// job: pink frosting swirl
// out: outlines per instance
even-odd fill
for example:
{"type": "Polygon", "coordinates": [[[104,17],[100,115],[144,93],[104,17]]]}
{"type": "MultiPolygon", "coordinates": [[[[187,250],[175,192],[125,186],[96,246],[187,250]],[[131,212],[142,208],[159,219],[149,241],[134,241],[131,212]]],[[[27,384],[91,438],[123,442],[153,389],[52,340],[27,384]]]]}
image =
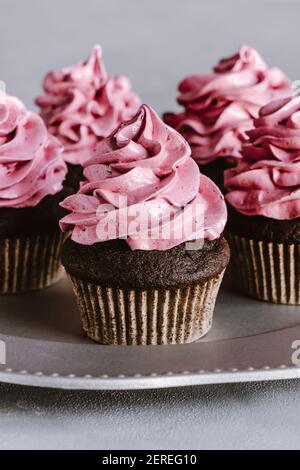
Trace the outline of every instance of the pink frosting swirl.
{"type": "Polygon", "coordinates": [[[277,68],[268,68],[264,61],[256,51],[246,46],[242,46],[237,54],[231,57],[221,60],[214,69],[214,73],[209,75],[196,75],[188,77],[180,83],[178,102],[185,107],[185,111],[179,114],[165,114],[165,121],[181,133],[190,144],[193,158],[201,165],[207,164],[219,158],[235,159],[240,157],[241,143],[247,138],[246,131],[253,127],[253,118],[257,117],[259,108],[273,99],[288,96],[291,91],[291,83],[282,71],[277,68]]]}
{"type": "Polygon", "coordinates": [[[67,169],[62,157],[62,147],[55,137],[49,134],[43,120],[34,113],[27,111],[23,103],[16,98],[1,93],[0,100],[0,207],[20,208],[24,207],[35,206],[47,195],[54,195],[62,189],[62,183],[66,175],[67,169]]]}
{"type": "Polygon", "coordinates": [[[260,110],[259,117],[254,122],[255,128],[247,133],[250,139],[248,143],[244,144],[242,151],[243,159],[236,168],[225,171],[225,185],[230,188],[226,197],[228,201],[237,211],[248,216],[259,215],[280,220],[290,220],[300,217],[300,95],[271,102],[260,110]]]}
{"type": "Polygon", "coordinates": [[[124,76],[111,77],[107,75],[102,59],[101,46],[95,45],[88,60],[62,70],[48,73],[45,78],[43,84],[45,95],[36,99],[36,103],[41,109],[41,114],[50,132],[60,140],[64,147],[64,159],[71,164],[81,164],[92,156],[93,149],[98,140],[108,136],[123,120],[131,118],[136,112],[140,104],[139,98],[132,92],[130,81],[124,76]]]}
{"type": "Polygon", "coordinates": [[[186,241],[196,239],[198,235],[211,240],[218,238],[223,231],[227,216],[225,201],[221,193],[211,180],[201,174],[190,154],[190,147],[180,134],[164,124],[153,110],[148,105],[142,105],[135,117],[131,120],[123,123],[110,137],[102,141],[97,145],[95,156],[86,163],[84,173],[86,179],[77,194],[70,196],[63,201],[62,206],[71,212],[61,220],[62,231],[72,230],[72,239],[78,243],[88,245],[114,238],[125,238],[131,249],[154,250],[167,250],[186,241]],[[170,236],[166,239],[154,239],[149,236],[148,225],[146,227],[146,236],[138,237],[120,223],[119,215],[122,210],[120,196],[126,199],[126,208],[130,218],[138,210],[142,216],[142,222],[150,219],[154,224],[155,229],[169,228],[170,224],[176,230],[170,230],[170,236]],[[97,227],[107,215],[100,210],[103,204],[109,204],[108,214],[115,225],[114,235],[100,236],[97,227]],[[174,235],[177,228],[184,224],[193,230],[186,229],[179,237],[174,235]],[[195,208],[202,208],[203,219],[199,222],[193,218],[199,213],[195,208]]]}

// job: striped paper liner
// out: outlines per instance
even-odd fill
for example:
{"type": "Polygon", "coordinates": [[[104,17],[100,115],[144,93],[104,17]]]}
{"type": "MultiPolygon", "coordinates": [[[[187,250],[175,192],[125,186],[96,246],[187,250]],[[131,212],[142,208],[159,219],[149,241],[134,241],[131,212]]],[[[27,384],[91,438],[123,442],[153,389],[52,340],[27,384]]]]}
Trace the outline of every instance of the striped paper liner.
{"type": "Polygon", "coordinates": [[[204,283],[183,288],[155,289],[140,290],[136,289],[124,289],[112,287],[106,287],[86,282],[71,276],[71,280],[73,285],[82,319],[83,329],[90,338],[99,343],[109,345],[155,345],[189,343],[198,339],[207,333],[211,327],[214,307],[217,295],[224,272],[204,283]]]}
{"type": "Polygon", "coordinates": [[[300,244],[275,243],[266,241],[258,241],[227,233],[226,237],[230,245],[232,252],[232,259],[237,274],[236,278],[242,290],[251,296],[264,301],[280,304],[293,305],[300,305],[300,244]]]}
{"type": "Polygon", "coordinates": [[[66,236],[59,231],[52,233],[40,235],[36,235],[18,238],[9,238],[0,240],[0,294],[15,294],[40,289],[49,286],[59,280],[63,274],[63,269],[60,262],[60,250],[65,237],[66,236]]]}

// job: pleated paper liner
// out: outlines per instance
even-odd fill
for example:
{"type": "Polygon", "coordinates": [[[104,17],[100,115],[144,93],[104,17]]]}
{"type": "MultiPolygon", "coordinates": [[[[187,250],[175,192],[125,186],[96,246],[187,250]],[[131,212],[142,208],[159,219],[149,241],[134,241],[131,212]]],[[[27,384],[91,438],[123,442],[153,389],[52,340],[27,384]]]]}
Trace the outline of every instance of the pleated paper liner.
{"type": "Polygon", "coordinates": [[[266,241],[258,241],[231,234],[226,234],[232,253],[232,259],[236,273],[236,279],[243,291],[251,296],[261,300],[278,304],[295,305],[300,305],[300,244],[275,243],[266,241]]]}
{"type": "Polygon", "coordinates": [[[0,240],[0,294],[15,294],[44,288],[53,284],[59,280],[63,274],[63,269],[60,262],[60,249],[66,236],[58,231],[54,233],[16,238],[9,238],[0,240]]]}
{"type": "Polygon", "coordinates": [[[124,289],[112,287],[106,287],[90,283],[71,277],[82,319],[83,329],[90,338],[99,343],[109,345],[155,345],[189,343],[198,339],[207,333],[211,327],[215,302],[224,271],[206,282],[182,288],[136,290],[138,289],[124,289]]]}

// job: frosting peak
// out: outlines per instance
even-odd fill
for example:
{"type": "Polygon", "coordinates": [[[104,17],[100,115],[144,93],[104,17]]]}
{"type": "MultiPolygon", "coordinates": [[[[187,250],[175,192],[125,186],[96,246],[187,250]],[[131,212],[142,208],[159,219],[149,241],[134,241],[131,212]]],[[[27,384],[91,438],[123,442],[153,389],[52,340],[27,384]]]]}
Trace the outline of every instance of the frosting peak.
{"type": "Polygon", "coordinates": [[[26,110],[22,102],[16,98],[1,93],[0,110],[0,207],[18,208],[32,206],[36,206],[46,195],[55,194],[62,189],[62,183],[65,177],[67,169],[62,157],[62,147],[56,139],[49,134],[41,118],[37,115],[26,110]]]}
{"type": "Polygon", "coordinates": [[[225,172],[225,185],[230,188],[226,197],[229,203],[238,211],[246,215],[260,215],[279,220],[288,220],[300,217],[300,96],[296,96],[271,102],[260,110],[259,116],[254,122],[255,128],[248,132],[249,142],[244,145],[242,151],[243,159],[236,168],[225,172]]]}
{"type": "Polygon", "coordinates": [[[134,118],[121,124],[109,137],[98,143],[94,156],[84,164],[84,175],[86,179],[77,194],[68,197],[61,205],[71,212],[60,221],[62,230],[72,229],[72,239],[79,243],[88,245],[114,238],[125,238],[131,249],[156,250],[167,250],[186,241],[202,238],[215,239],[222,233],[226,220],[226,208],[223,197],[217,187],[207,178],[200,173],[196,164],[190,156],[190,148],[181,135],[164,124],[153,110],[148,105],[142,105],[134,118]],[[113,231],[109,233],[99,233],[99,225],[108,220],[112,221],[113,231]],[[204,221],[197,220],[197,206],[201,208],[204,221]],[[149,220],[153,231],[161,236],[153,237],[150,229],[149,220]],[[122,213],[126,215],[126,225],[122,219],[122,213]],[[179,228],[183,229],[177,237],[179,228]],[[164,231],[168,236],[160,235],[164,231]]]}
{"type": "Polygon", "coordinates": [[[250,68],[254,71],[263,71],[268,69],[267,65],[260,55],[256,50],[245,45],[242,45],[237,53],[227,58],[220,59],[219,63],[213,68],[214,72],[216,73],[239,72],[243,70],[247,70],[250,68]]]}
{"type": "Polygon", "coordinates": [[[179,85],[179,93],[178,102],[185,107],[185,111],[179,114],[165,114],[165,121],[181,133],[190,144],[193,158],[202,166],[222,157],[230,159],[241,157],[240,151],[242,144],[247,138],[246,131],[253,127],[253,119],[257,117],[259,108],[273,99],[289,95],[291,91],[291,83],[280,69],[268,67],[257,51],[246,46],[242,46],[236,55],[220,60],[214,68],[214,73],[206,75],[194,75],[186,78],[179,85]]]}
{"type": "MultiPolygon", "coordinates": [[[[104,86],[108,78],[102,59],[102,51],[101,46],[97,45],[93,48],[88,61],[80,61],[73,66],[67,67],[57,71],[49,72],[45,77],[43,84],[45,92],[50,94],[60,96],[63,92],[68,94],[75,90],[79,90],[87,99],[92,99],[96,90],[104,86]]],[[[42,97],[37,99],[39,105],[43,103],[44,98],[42,97]]]]}
{"type": "Polygon", "coordinates": [[[98,140],[108,136],[120,122],[133,116],[140,104],[139,98],[132,92],[130,82],[125,76],[110,77],[107,73],[102,60],[102,50],[100,46],[95,45],[88,60],[60,70],[48,73],[45,78],[43,84],[45,95],[36,99],[36,103],[41,109],[41,114],[50,132],[58,138],[64,146],[64,157],[67,162],[73,164],[81,164],[91,156],[95,145],[98,140]]]}

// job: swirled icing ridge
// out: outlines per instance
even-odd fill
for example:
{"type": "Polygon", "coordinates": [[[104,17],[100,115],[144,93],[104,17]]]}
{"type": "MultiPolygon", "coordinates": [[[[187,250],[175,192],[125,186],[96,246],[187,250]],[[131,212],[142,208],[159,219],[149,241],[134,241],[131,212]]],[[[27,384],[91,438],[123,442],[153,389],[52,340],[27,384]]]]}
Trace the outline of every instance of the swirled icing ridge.
{"type": "Polygon", "coordinates": [[[240,152],[242,143],[247,139],[246,131],[253,127],[253,119],[257,117],[260,107],[277,98],[288,96],[291,91],[291,83],[280,69],[268,67],[256,50],[246,46],[242,46],[237,54],[222,60],[214,68],[214,73],[207,75],[199,75],[189,76],[180,83],[178,102],[185,107],[185,111],[178,114],[165,114],[165,121],[181,133],[191,146],[193,158],[201,165],[205,165],[219,158],[239,159],[241,156],[240,152]]]}
{"type": "Polygon", "coordinates": [[[93,48],[89,59],[85,62],[80,62],[76,65],[48,73],[45,78],[43,84],[45,95],[36,99],[36,103],[41,109],[41,114],[50,132],[60,140],[64,147],[64,159],[71,164],[81,164],[91,157],[95,145],[98,140],[108,136],[123,120],[131,118],[136,112],[140,104],[139,98],[132,92],[130,82],[127,77],[123,76],[112,77],[108,75],[103,64],[101,47],[97,45],[93,48]]]}
{"type": "Polygon", "coordinates": [[[236,168],[225,172],[225,185],[230,189],[226,197],[229,203],[238,211],[246,215],[260,215],[279,220],[288,220],[300,217],[300,96],[273,101],[260,110],[259,116],[254,122],[255,128],[248,132],[249,141],[242,149],[243,159],[236,168]]]}
{"type": "Polygon", "coordinates": [[[222,194],[212,181],[200,174],[197,165],[191,157],[189,144],[175,130],[165,125],[149,106],[143,105],[133,119],[123,123],[110,137],[98,143],[94,157],[85,163],[84,175],[86,179],[77,194],[70,196],[61,205],[71,213],[61,220],[61,230],[72,230],[72,238],[75,242],[88,245],[114,238],[125,238],[131,249],[156,250],[164,250],[201,236],[211,240],[219,237],[223,230],[226,220],[226,208],[222,194]],[[125,200],[127,222],[136,223],[136,212],[140,211],[139,226],[146,224],[141,237],[136,237],[138,231],[124,226],[120,218],[125,200]],[[155,230],[170,229],[168,238],[154,238],[149,235],[149,219],[153,224],[155,230]],[[105,217],[113,222],[113,233],[99,235],[99,225],[105,217]],[[177,236],[179,227],[186,229],[177,236]],[[101,208],[110,205],[106,213],[101,208]],[[203,220],[196,220],[199,214],[203,216],[203,220]]]}
{"type": "Polygon", "coordinates": [[[43,120],[34,113],[27,111],[22,102],[16,98],[2,94],[0,102],[0,207],[23,208],[21,207],[35,206],[47,195],[54,195],[62,189],[62,183],[66,175],[67,169],[62,157],[62,147],[56,138],[49,134],[43,120]]]}

